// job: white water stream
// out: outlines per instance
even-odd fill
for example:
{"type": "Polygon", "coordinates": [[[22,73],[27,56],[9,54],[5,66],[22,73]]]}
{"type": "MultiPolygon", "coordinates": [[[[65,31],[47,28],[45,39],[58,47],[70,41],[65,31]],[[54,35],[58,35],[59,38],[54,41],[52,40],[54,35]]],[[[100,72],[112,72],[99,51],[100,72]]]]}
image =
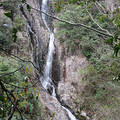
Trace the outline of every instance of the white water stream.
{"type": "MultiPolygon", "coordinates": [[[[53,58],[54,48],[55,50],[54,43],[54,34],[50,29],[48,26],[46,18],[46,15],[42,13],[42,17],[43,21],[49,32],[50,36],[48,51],[46,63],[45,67],[44,76],[44,80],[41,81],[43,87],[44,87],[47,91],[50,87],[52,91],[52,95],[57,101],[55,90],[54,84],[53,86],[52,81],[50,77],[51,75],[52,66],[53,58]]],[[[70,120],[76,120],[75,116],[66,108],[63,106],[62,107],[67,113],[70,120]]],[[[47,12],[47,0],[42,0],[42,11],[47,12]]]]}

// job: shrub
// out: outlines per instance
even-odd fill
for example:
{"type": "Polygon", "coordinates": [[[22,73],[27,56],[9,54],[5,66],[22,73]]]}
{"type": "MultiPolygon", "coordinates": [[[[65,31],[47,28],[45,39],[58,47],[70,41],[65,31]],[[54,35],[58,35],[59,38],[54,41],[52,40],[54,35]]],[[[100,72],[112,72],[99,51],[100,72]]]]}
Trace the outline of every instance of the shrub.
{"type": "Polygon", "coordinates": [[[0,24],[0,48],[1,48],[5,50],[10,50],[11,45],[12,41],[12,25],[10,20],[8,19],[10,18],[8,18],[3,15],[1,15],[0,24]]]}
{"type": "MultiPolygon", "coordinates": [[[[20,100],[18,104],[18,107],[22,114],[24,114],[24,119],[27,120],[35,120],[39,118],[42,120],[45,120],[47,116],[48,115],[45,115],[43,111],[44,109],[43,105],[38,99],[39,94],[37,94],[35,88],[32,87],[28,89],[22,89],[23,86],[24,87],[27,88],[28,86],[32,86],[30,78],[31,73],[29,73],[30,71],[27,67],[18,71],[13,74],[7,75],[1,78],[1,80],[4,84],[5,87],[9,90],[13,92],[14,96],[18,98],[20,100]],[[29,79],[24,77],[27,76],[25,75],[29,76],[29,79]],[[19,87],[21,87],[22,88],[18,88],[19,87]],[[15,86],[19,86],[17,87],[15,86]]],[[[21,63],[18,62],[12,59],[5,57],[6,56],[2,57],[0,55],[0,75],[7,73],[13,72],[21,66],[21,63]]],[[[2,90],[0,87],[0,102],[2,102],[2,106],[0,106],[0,118],[2,118],[2,120],[6,120],[9,115],[11,110],[10,110],[12,105],[7,96],[5,92],[1,91],[2,90]],[[8,98],[6,100],[2,101],[1,100],[1,96],[4,96],[4,98],[8,98]],[[2,107],[3,111],[1,111],[1,109],[2,107]]],[[[17,111],[13,116],[12,120],[21,119],[19,114],[17,111]]],[[[12,97],[11,100],[13,101],[12,97]]]]}
{"type": "Polygon", "coordinates": [[[4,49],[8,49],[10,46],[10,41],[8,37],[9,36],[7,36],[3,33],[0,31],[0,48],[2,49],[6,48],[4,49]]]}

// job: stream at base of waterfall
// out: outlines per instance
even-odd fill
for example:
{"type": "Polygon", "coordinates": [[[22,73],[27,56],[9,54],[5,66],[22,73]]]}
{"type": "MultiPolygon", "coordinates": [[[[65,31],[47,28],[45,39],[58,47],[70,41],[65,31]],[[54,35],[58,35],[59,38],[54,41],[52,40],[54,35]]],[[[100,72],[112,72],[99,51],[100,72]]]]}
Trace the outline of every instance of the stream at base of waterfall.
{"type": "MultiPolygon", "coordinates": [[[[48,26],[46,18],[47,17],[46,15],[42,13],[42,19],[49,32],[50,37],[48,51],[46,62],[44,73],[44,79],[41,80],[41,83],[44,88],[53,96],[53,98],[57,100],[55,90],[55,88],[52,81],[50,77],[51,77],[52,64],[53,60],[53,55],[55,47],[54,46],[54,34],[50,28],[48,26]]],[[[68,109],[61,105],[62,108],[66,111],[68,116],[70,120],[76,120],[75,116],[71,113],[68,109]]],[[[47,0],[42,0],[42,11],[46,12],[47,14],[47,0]]]]}

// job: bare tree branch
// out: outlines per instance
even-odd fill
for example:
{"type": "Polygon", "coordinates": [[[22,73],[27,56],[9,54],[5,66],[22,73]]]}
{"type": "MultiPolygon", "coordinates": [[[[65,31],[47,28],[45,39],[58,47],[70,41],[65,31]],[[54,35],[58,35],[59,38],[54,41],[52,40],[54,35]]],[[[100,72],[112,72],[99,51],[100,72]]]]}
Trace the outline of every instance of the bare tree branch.
{"type": "Polygon", "coordinates": [[[13,107],[11,109],[11,114],[9,115],[8,120],[11,120],[14,113],[17,106],[18,100],[13,104],[13,107]]]}
{"type": "MultiPolygon", "coordinates": [[[[21,117],[21,120],[23,120],[23,117],[20,110],[16,107],[16,108],[19,113],[21,117]]],[[[14,103],[11,101],[11,99],[6,91],[5,91],[9,100],[13,106],[14,103]]],[[[17,101],[19,101],[18,99],[17,101]]],[[[14,99],[15,101],[15,98],[14,99]]]]}
{"type": "MultiPolygon", "coordinates": [[[[109,37],[114,37],[114,36],[106,33],[94,28],[92,28],[84,24],[80,23],[76,23],[70,22],[66,20],[64,20],[52,15],[42,11],[43,10],[37,9],[31,6],[32,9],[42,13],[48,16],[53,18],[54,19],[58,20],[58,21],[62,22],[75,26],[80,26],[86,28],[95,32],[102,35],[109,37]]],[[[30,7],[30,4],[26,2],[25,4],[28,4],[30,7]]],[[[119,39],[120,41],[120,38],[118,38],[119,39]]]]}
{"type": "MultiPolygon", "coordinates": [[[[3,50],[6,55],[10,55],[13,56],[13,57],[18,59],[23,62],[27,62],[32,64],[35,69],[42,74],[43,74],[42,70],[36,67],[34,63],[33,62],[29,60],[25,60],[11,53],[7,53],[3,48],[0,48],[2,50],[2,52],[3,50]]],[[[42,61],[42,60],[41,59],[41,61],[42,61]]]]}
{"type": "Polygon", "coordinates": [[[86,3],[86,10],[89,15],[91,19],[101,30],[106,32],[108,34],[112,36],[114,36],[107,30],[102,28],[94,19],[91,14],[88,10],[87,5],[87,1],[86,3]]]}
{"type": "Polygon", "coordinates": [[[40,71],[39,68],[37,68],[33,62],[28,60],[24,60],[17,56],[13,54],[9,54],[12,56],[18,59],[23,62],[27,62],[32,64],[35,69],[41,73],[42,73],[41,69],[40,71]]]}
{"type": "Polygon", "coordinates": [[[100,3],[96,1],[95,4],[99,11],[106,16],[105,12],[106,14],[106,12],[104,8],[100,3]],[[101,6],[99,7],[103,10],[101,11],[98,6],[101,6]],[[103,12],[102,13],[102,11],[103,11],[103,12]]]}
{"type": "Polygon", "coordinates": [[[14,86],[14,87],[22,89],[28,89],[35,86],[39,81],[35,82],[33,85],[26,87],[20,87],[16,85],[8,83],[9,82],[3,81],[2,82],[8,85],[14,86]]]}

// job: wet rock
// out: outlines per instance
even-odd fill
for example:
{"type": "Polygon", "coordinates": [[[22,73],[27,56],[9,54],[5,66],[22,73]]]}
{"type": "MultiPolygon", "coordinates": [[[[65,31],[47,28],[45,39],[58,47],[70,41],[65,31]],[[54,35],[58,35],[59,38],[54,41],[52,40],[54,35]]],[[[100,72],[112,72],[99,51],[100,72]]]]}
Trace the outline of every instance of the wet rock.
{"type": "Polygon", "coordinates": [[[53,90],[53,86],[52,86],[48,84],[47,86],[47,90],[50,95],[52,95],[53,90]]]}
{"type": "Polygon", "coordinates": [[[39,87],[40,94],[40,98],[41,97],[46,108],[50,116],[52,117],[52,115],[53,117],[53,119],[54,120],[68,120],[68,117],[65,110],[63,109],[59,101],[51,96],[51,95],[48,94],[50,93],[46,93],[48,92],[41,87],[39,87]],[[54,117],[53,114],[53,112],[55,114],[54,117]]]}
{"type": "Polygon", "coordinates": [[[113,12],[114,10],[114,13],[116,9],[119,8],[120,4],[120,1],[118,0],[105,0],[105,4],[108,12],[113,12]]]}

